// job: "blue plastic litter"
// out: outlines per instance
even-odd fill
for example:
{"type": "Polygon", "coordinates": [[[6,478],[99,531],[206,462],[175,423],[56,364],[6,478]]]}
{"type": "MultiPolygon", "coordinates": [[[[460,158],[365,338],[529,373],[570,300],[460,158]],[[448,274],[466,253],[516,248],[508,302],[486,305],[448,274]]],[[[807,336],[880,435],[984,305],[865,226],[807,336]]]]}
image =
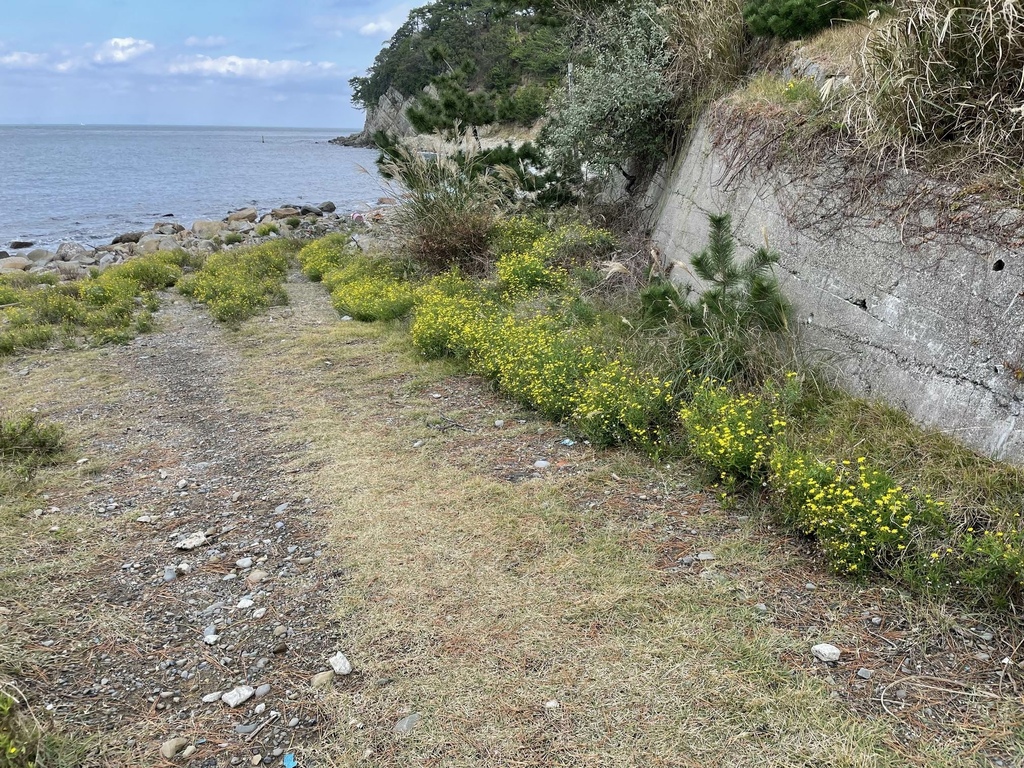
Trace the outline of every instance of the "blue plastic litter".
{"type": "Polygon", "coordinates": [[[297,764],[296,758],[294,753],[288,753],[283,757],[283,762],[284,768],[296,768],[297,764]]]}

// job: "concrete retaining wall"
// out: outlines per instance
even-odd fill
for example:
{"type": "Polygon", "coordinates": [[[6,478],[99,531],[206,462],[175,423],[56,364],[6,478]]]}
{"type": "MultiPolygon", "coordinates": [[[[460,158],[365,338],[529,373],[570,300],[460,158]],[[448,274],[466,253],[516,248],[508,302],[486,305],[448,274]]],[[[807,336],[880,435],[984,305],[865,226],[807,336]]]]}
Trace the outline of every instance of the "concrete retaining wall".
{"type": "MultiPolygon", "coordinates": [[[[883,399],[911,414],[919,423],[942,430],[984,454],[1024,464],[1024,387],[1018,366],[1024,365],[1024,260],[1020,245],[998,245],[1007,238],[990,238],[985,225],[968,234],[948,221],[956,206],[945,206],[941,215],[915,214],[916,229],[908,236],[907,218],[895,215],[891,197],[907,184],[896,175],[858,197],[859,205],[846,216],[842,204],[823,192],[836,182],[836,165],[800,175],[738,162],[733,154],[716,146],[707,119],[692,134],[689,145],[649,193],[654,212],[653,238],[667,260],[677,262],[672,274],[676,281],[698,283],[688,271],[688,257],[706,246],[709,213],[731,212],[738,241],[752,249],[766,241],[783,256],[778,273],[785,292],[794,304],[803,344],[837,364],[846,385],[857,393],[883,399]],[[821,226],[829,209],[828,226],[821,226]]],[[[1007,208],[1006,215],[1012,219],[1020,213],[1007,208]]]]}

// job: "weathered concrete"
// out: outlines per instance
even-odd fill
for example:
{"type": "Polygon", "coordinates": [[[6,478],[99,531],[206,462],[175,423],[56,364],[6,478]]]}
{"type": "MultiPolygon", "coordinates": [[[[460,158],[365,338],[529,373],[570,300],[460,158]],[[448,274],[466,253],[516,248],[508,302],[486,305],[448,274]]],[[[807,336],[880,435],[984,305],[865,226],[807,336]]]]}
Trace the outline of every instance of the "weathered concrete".
{"type": "MultiPolygon", "coordinates": [[[[688,147],[654,187],[649,198],[654,210],[654,239],[666,259],[676,263],[672,277],[681,282],[697,282],[689,272],[688,258],[706,245],[709,213],[731,212],[738,241],[752,249],[766,241],[782,255],[778,273],[785,292],[794,304],[803,345],[837,366],[846,385],[856,392],[880,398],[909,412],[919,423],[942,430],[986,455],[1024,463],[1024,384],[1019,377],[1024,354],[1024,259],[1018,246],[1009,248],[980,228],[975,234],[929,224],[930,214],[916,216],[926,226],[909,237],[906,220],[892,216],[892,184],[883,183],[858,198],[862,205],[845,218],[842,204],[830,212],[828,227],[811,225],[832,202],[821,191],[836,181],[835,167],[798,175],[737,162],[727,151],[715,147],[707,119],[695,131],[688,147]]],[[[1010,220],[1020,212],[1005,211],[1010,220]]]]}

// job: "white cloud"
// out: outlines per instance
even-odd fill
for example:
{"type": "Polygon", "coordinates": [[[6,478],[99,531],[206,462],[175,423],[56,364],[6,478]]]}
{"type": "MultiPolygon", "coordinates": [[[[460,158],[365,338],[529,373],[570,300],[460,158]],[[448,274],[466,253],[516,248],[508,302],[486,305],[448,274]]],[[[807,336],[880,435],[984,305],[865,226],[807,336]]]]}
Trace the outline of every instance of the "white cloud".
{"type": "Polygon", "coordinates": [[[113,38],[101,44],[92,58],[97,63],[124,63],[153,50],[155,46],[150,42],[129,37],[123,38],[113,38]]]}
{"type": "Polygon", "coordinates": [[[333,76],[340,73],[335,64],[330,62],[316,62],[289,60],[270,60],[229,56],[213,58],[206,56],[197,56],[191,59],[179,61],[170,65],[168,70],[170,74],[195,74],[209,76],[234,77],[264,80],[333,76]]]}
{"type": "Polygon", "coordinates": [[[47,63],[47,59],[46,55],[24,52],[16,52],[0,55],[0,65],[8,68],[27,69],[38,68],[43,66],[47,63]]]}
{"type": "Polygon", "coordinates": [[[188,37],[184,42],[185,46],[189,47],[204,48],[212,48],[222,46],[228,42],[226,37],[217,35],[204,36],[206,37],[194,36],[188,37]]]}
{"type": "Polygon", "coordinates": [[[390,19],[382,18],[377,21],[366,23],[359,28],[359,34],[366,36],[374,36],[383,33],[390,34],[394,32],[397,27],[390,19]]]}

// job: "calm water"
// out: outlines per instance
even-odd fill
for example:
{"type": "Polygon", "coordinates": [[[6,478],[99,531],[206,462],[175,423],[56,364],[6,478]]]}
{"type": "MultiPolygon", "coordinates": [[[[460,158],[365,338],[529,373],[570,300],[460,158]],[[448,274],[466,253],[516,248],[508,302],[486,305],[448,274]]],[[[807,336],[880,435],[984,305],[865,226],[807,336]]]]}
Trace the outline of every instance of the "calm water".
{"type": "Polygon", "coordinates": [[[327,145],[327,140],[343,132],[300,129],[89,126],[0,126],[0,249],[5,249],[12,240],[29,240],[48,247],[66,239],[98,245],[122,232],[150,228],[156,220],[168,214],[187,227],[197,218],[222,218],[230,211],[250,204],[262,211],[289,202],[319,203],[331,199],[341,212],[359,209],[382,195],[374,169],[375,151],[327,145]]]}

